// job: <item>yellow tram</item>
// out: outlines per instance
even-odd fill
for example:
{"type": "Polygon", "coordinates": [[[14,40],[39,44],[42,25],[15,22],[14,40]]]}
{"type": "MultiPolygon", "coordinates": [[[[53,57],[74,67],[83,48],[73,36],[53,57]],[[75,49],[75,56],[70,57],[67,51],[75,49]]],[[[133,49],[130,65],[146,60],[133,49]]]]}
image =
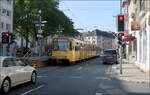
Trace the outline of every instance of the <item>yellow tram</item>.
{"type": "Polygon", "coordinates": [[[53,38],[52,43],[53,41],[52,57],[53,60],[55,60],[68,61],[70,63],[77,62],[75,61],[80,61],[86,59],[87,59],[98,56],[101,54],[100,47],[97,46],[89,43],[87,42],[86,42],[72,38],[62,37],[58,38],[53,38]]]}

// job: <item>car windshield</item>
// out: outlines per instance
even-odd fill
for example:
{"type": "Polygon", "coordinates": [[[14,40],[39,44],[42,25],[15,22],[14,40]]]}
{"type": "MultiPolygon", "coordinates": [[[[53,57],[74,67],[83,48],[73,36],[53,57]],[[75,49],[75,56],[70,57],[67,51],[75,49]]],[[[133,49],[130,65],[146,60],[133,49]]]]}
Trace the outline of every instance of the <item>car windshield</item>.
{"type": "Polygon", "coordinates": [[[112,56],[113,52],[109,50],[108,51],[104,51],[104,54],[111,54],[112,56]]]}
{"type": "Polygon", "coordinates": [[[56,50],[61,51],[67,51],[68,47],[68,42],[66,41],[57,41],[59,42],[54,42],[53,47],[55,48],[53,48],[56,52],[56,50]]]}

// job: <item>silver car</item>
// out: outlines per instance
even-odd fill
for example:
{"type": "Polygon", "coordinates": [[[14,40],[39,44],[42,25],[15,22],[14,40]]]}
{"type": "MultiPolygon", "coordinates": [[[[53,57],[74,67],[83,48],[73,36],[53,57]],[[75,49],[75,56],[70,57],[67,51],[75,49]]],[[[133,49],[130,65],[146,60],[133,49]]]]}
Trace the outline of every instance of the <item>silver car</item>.
{"type": "Polygon", "coordinates": [[[35,68],[28,65],[24,63],[24,62],[17,58],[13,57],[0,57],[0,88],[2,93],[7,93],[10,89],[10,88],[23,83],[31,81],[29,82],[33,83],[36,83],[36,70],[35,68]]]}
{"type": "Polygon", "coordinates": [[[105,50],[103,54],[103,64],[117,64],[118,63],[117,60],[117,54],[116,50],[105,50]]]}

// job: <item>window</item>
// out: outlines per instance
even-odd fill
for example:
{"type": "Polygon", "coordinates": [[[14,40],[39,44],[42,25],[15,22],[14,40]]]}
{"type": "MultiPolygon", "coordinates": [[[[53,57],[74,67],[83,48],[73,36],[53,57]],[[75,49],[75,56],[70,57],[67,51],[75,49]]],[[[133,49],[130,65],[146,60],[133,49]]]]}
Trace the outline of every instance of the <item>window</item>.
{"type": "Polygon", "coordinates": [[[145,10],[145,0],[140,0],[140,10],[143,11],[145,10]]]}
{"type": "Polygon", "coordinates": [[[11,0],[7,0],[7,3],[11,4],[11,0]]]}
{"type": "Polygon", "coordinates": [[[9,26],[10,25],[6,24],[6,30],[9,30],[9,26]]]}
{"type": "Polygon", "coordinates": [[[4,28],[4,22],[1,22],[1,26],[3,30],[4,28]]]}
{"type": "Polygon", "coordinates": [[[7,10],[7,16],[10,16],[10,11],[7,10]]]}
{"type": "Polygon", "coordinates": [[[11,25],[10,24],[6,24],[6,30],[10,31],[11,25]]]}
{"type": "Polygon", "coordinates": [[[3,67],[9,67],[16,66],[16,62],[15,64],[11,58],[6,58],[3,63],[3,67]]]}
{"type": "Polygon", "coordinates": [[[70,42],[70,50],[72,50],[72,42],[70,42]]]}
{"type": "Polygon", "coordinates": [[[58,42],[54,42],[53,45],[54,48],[52,49],[62,51],[67,51],[68,47],[68,42],[66,41],[60,41],[58,42]]]}
{"type": "Polygon", "coordinates": [[[16,63],[17,66],[25,66],[26,64],[26,63],[19,59],[14,59],[16,58],[13,59],[14,63],[16,63]]]}
{"type": "Polygon", "coordinates": [[[5,15],[7,11],[6,9],[2,9],[1,12],[4,16],[5,15]]]}

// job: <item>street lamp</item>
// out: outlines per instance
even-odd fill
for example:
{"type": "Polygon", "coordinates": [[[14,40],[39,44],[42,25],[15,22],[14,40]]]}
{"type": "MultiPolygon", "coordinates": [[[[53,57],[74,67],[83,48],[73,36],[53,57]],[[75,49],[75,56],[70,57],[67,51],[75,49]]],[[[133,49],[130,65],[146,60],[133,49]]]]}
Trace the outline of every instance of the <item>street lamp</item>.
{"type": "Polygon", "coordinates": [[[39,21],[37,21],[33,22],[37,25],[36,26],[40,27],[39,28],[37,36],[38,38],[39,50],[38,48],[39,52],[39,56],[41,56],[42,50],[41,45],[42,43],[41,42],[43,37],[42,34],[43,33],[42,26],[46,26],[44,25],[48,22],[46,21],[42,21],[42,17],[41,16],[42,12],[41,8],[39,11],[38,9],[38,14],[40,14],[40,18],[39,21]]]}

